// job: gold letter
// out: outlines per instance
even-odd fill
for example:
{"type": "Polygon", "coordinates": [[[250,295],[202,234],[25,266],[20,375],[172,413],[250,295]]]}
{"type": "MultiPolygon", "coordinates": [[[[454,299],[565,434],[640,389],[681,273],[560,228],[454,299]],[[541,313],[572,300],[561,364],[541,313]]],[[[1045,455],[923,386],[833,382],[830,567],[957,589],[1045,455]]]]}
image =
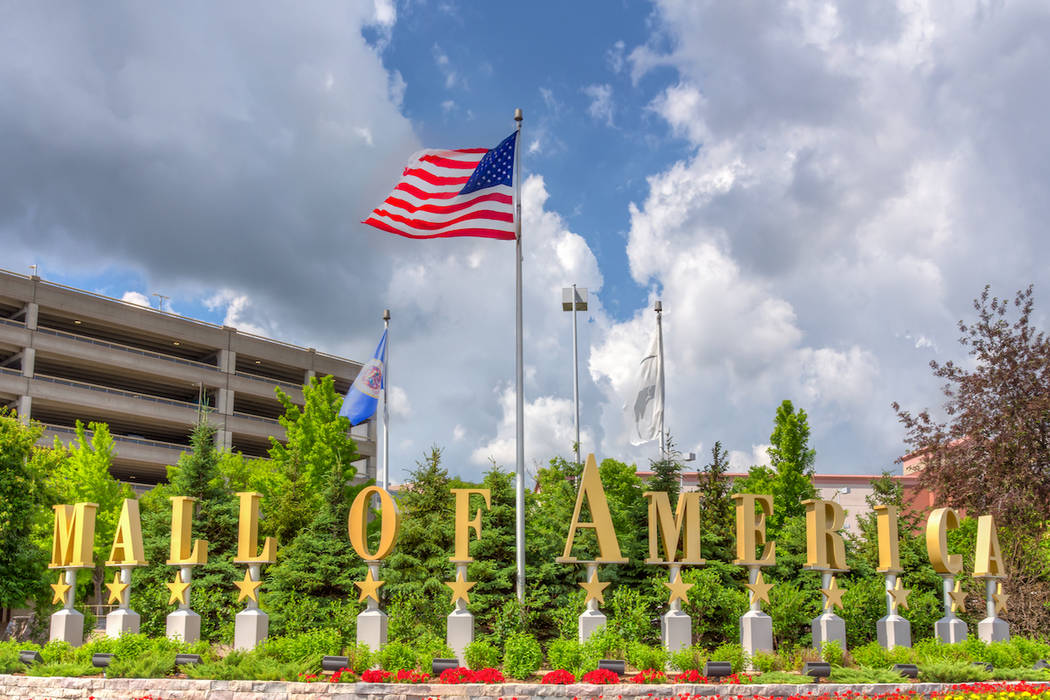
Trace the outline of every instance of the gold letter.
{"type": "Polygon", "coordinates": [[[672,518],[669,497],[666,492],[644,492],[644,496],[649,502],[648,508],[649,534],[649,557],[645,563],[650,564],[677,562],[689,564],[705,564],[700,554],[699,492],[680,493],[675,513],[672,518]],[[658,540],[662,540],[667,561],[664,562],[658,559],[658,540]],[[683,526],[685,531],[682,560],[676,560],[677,549],[682,542],[683,526]],[[658,527],[661,537],[657,537],[658,527]]]}
{"type": "Polygon", "coordinates": [[[52,556],[49,568],[75,567],[82,568],[93,568],[93,544],[95,524],[95,517],[98,505],[93,503],[78,503],[74,506],[66,505],[53,505],[55,513],[52,556]]]}
{"type": "Polygon", "coordinates": [[[978,518],[978,525],[974,571],[973,576],[978,577],[1001,577],[1006,575],[1006,569],[1002,557],[993,515],[983,515],[978,518]]]}
{"type": "Polygon", "coordinates": [[[481,495],[485,502],[486,508],[491,508],[491,500],[490,489],[478,488],[454,488],[450,490],[455,496],[455,523],[454,536],[455,544],[454,557],[449,557],[450,561],[467,562],[473,561],[469,554],[469,529],[473,529],[478,540],[481,536],[481,508],[477,508],[474,519],[468,520],[469,501],[470,495],[475,494],[481,495]]]}
{"type": "Polygon", "coordinates": [[[839,531],[844,527],[845,515],[841,505],[836,502],[816,499],[802,501],[807,510],[807,568],[826,570],[830,569],[844,571],[850,570],[846,564],[844,542],[839,531]]]}
{"type": "Polygon", "coordinates": [[[392,550],[399,534],[399,515],[396,505],[388,492],[380,487],[372,485],[362,490],[355,499],[349,511],[348,520],[349,535],[352,545],[359,556],[366,561],[379,561],[386,557],[392,550]],[[366,534],[367,522],[367,506],[372,495],[378,495],[380,502],[381,531],[379,544],[376,553],[369,552],[366,534]]]}
{"type": "Polygon", "coordinates": [[[172,513],[170,547],[170,557],[166,564],[171,565],[190,565],[203,564],[207,562],[208,542],[199,539],[193,542],[191,552],[191,530],[195,498],[178,496],[170,498],[172,505],[172,513]]]}
{"type": "Polygon", "coordinates": [[[276,559],[276,543],[273,537],[266,537],[261,553],[255,555],[255,548],[258,537],[258,526],[259,506],[262,495],[255,492],[238,492],[239,504],[238,543],[238,553],[234,563],[273,563],[276,559]]]}
{"type": "Polygon", "coordinates": [[[887,573],[902,573],[899,558],[898,517],[898,510],[896,506],[888,505],[875,505],[874,509],[877,515],[877,531],[879,550],[879,563],[878,572],[887,573]]]}
{"type": "Polygon", "coordinates": [[[571,553],[576,529],[583,528],[595,529],[599,551],[599,557],[596,561],[603,563],[625,563],[629,560],[622,558],[595,457],[593,453],[588,455],[581,477],[578,494],[563,556],[555,559],[558,563],[572,563],[578,561],[571,553]],[[592,522],[579,522],[583,503],[586,497],[592,516],[592,522]]]}
{"type": "Polygon", "coordinates": [[[957,574],[963,569],[963,560],[961,554],[948,554],[947,531],[958,528],[958,518],[953,508],[944,507],[932,511],[928,518],[926,533],[926,543],[930,561],[937,574],[957,574]]]}
{"type": "Polygon", "coordinates": [[[142,566],[148,563],[145,559],[142,541],[140,516],[138,500],[130,498],[124,500],[109,558],[105,563],[106,567],[127,566],[142,566]]]}
{"type": "Polygon", "coordinates": [[[735,494],[731,497],[736,501],[736,513],[737,557],[733,564],[749,566],[763,566],[775,564],[775,542],[765,542],[765,520],[773,514],[773,497],[769,495],[743,494],[735,494]],[[755,558],[756,548],[765,544],[760,558],[755,558]],[[756,502],[762,511],[756,515],[755,508],[756,502]]]}

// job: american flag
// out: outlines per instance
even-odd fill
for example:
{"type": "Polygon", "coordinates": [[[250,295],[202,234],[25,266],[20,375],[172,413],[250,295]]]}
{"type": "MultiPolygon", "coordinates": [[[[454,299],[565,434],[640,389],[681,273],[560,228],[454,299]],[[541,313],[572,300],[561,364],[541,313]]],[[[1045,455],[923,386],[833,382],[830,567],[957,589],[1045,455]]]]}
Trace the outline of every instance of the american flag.
{"type": "Polygon", "coordinates": [[[425,150],[413,156],[392,193],[363,222],[385,231],[412,238],[433,238],[467,236],[515,240],[514,211],[514,167],[516,136],[515,132],[492,149],[425,150]]]}

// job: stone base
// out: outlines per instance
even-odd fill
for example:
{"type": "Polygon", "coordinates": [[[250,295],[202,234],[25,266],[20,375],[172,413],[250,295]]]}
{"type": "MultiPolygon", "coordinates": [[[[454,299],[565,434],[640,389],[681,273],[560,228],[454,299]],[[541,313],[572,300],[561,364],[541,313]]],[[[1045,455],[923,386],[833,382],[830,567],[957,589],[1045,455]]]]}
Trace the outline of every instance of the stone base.
{"type": "Polygon", "coordinates": [[[978,638],[987,643],[995,641],[1009,641],[1010,637],[1009,629],[1009,625],[1004,619],[988,617],[982,620],[978,623],[978,638]]]}
{"type": "Polygon", "coordinates": [[[268,615],[257,608],[244,610],[235,615],[235,625],[234,648],[238,650],[251,650],[260,645],[268,637],[268,615]]]}
{"type": "Polygon", "coordinates": [[[877,637],[879,645],[888,650],[897,647],[911,647],[910,622],[898,614],[892,614],[879,619],[877,623],[877,637]]]}
{"type": "Polygon", "coordinates": [[[106,617],[106,636],[115,639],[124,634],[137,634],[140,629],[140,615],[129,609],[117,609],[110,613],[106,617]]]}
{"type": "Polygon", "coordinates": [[[766,613],[759,611],[749,611],[740,617],[740,638],[743,649],[749,658],[759,651],[769,653],[773,652],[773,630],[771,617],[766,613]]]}
{"type": "Polygon", "coordinates": [[[166,636],[173,640],[181,640],[188,643],[199,641],[200,637],[201,619],[199,615],[191,610],[177,610],[166,617],[166,636]]]}
{"type": "Polygon", "coordinates": [[[811,625],[812,635],[812,643],[815,648],[819,649],[824,642],[837,641],[844,652],[847,650],[845,620],[831,612],[826,612],[813,620],[811,625]]]}
{"type": "Polygon", "coordinates": [[[967,638],[968,630],[966,623],[962,620],[956,617],[946,617],[942,618],[935,623],[935,637],[944,643],[958,643],[963,641],[967,638]]]}
{"type": "Polygon", "coordinates": [[[50,634],[50,641],[64,641],[75,647],[83,644],[84,615],[75,609],[62,609],[51,615],[50,634]]]}
{"type": "Polygon", "coordinates": [[[606,616],[599,610],[586,610],[579,616],[578,625],[578,634],[579,642],[584,644],[591,635],[606,624],[607,620],[606,616]]]}
{"type": "Polygon", "coordinates": [[[385,612],[379,609],[366,610],[357,615],[357,624],[356,639],[357,643],[366,645],[373,651],[377,651],[387,644],[388,618],[385,612]]]}
{"type": "Polygon", "coordinates": [[[661,638],[664,648],[669,652],[676,652],[692,646],[692,630],[691,619],[689,615],[680,610],[668,610],[661,618],[661,638]]]}
{"type": "Polygon", "coordinates": [[[474,616],[467,610],[460,610],[456,609],[447,616],[447,625],[446,644],[454,653],[461,666],[466,667],[465,649],[474,639],[474,616]]]}

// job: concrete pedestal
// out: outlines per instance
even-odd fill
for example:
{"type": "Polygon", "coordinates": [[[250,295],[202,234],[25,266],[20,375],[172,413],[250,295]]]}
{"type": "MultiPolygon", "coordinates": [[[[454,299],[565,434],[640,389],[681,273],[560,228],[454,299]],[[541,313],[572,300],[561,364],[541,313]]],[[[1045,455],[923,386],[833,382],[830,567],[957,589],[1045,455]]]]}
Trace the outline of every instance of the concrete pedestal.
{"type": "Polygon", "coordinates": [[[81,646],[83,641],[84,615],[75,609],[63,609],[58,611],[51,616],[50,633],[50,641],[64,641],[75,647],[81,646]]]}
{"type": "Polygon", "coordinates": [[[1010,637],[1009,628],[1009,624],[1003,619],[996,617],[987,617],[978,623],[978,638],[987,643],[995,641],[1009,641],[1010,637]]]}
{"type": "Polygon", "coordinates": [[[117,639],[124,634],[137,634],[140,629],[140,615],[132,610],[123,608],[120,608],[110,613],[106,617],[106,637],[117,639]]]}
{"type": "Polygon", "coordinates": [[[959,643],[966,639],[968,632],[968,628],[964,621],[953,615],[942,618],[935,622],[935,635],[942,643],[959,643]]]}
{"type": "Polygon", "coordinates": [[[188,643],[198,642],[200,638],[201,618],[197,613],[188,609],[179,609],[169,614],[166,618],[166,637],[173,640],[181,640],[188,643]]]}
{"type": "Polygon", "coordinates": [[[268,637],[268,615],[257,608],[249,608],[238,613],[235,617],[235,625],[234,648],[238,650],[252,650],[263,642],[268,637]]]}
{"type": "Polygon", "coordinates": [[[357,643],[366,645],[373,651],[377,651],[386,645],[388,632],[388,615],[379,608],[371,608],[361,612],[357,617],[357,626],[356,639],[357,643]]]}
{"type": "Polygon", "coordinates": [[[879,619],[877,623],[877,637],[879,645],[888,650],[897,647],[911,647],[910,622],[898,614],[891,614],[879,619]]]}
{"type": "Polygon", "coordinates": [[[773,629],[771,616],[761,611],[750,611],[740,617],[740,638],[743,649],[749,658],[757,652],[773,652],[773,629]]]}
{"type": "Polygon", "coordinates": [[[474,616],[465,608],[457,609],[447,616],[447,626],[446,643],[453,651],[461,666],[466,666],[465,649],[474,640],[474,616]]]}
{"type": "Polygon", "coordinates": [[[688,648],[692,645],[692,628],[690,616],[679,609],[669,609],[661,618],[661,636],[663,647],[669,652],[676,652],[688,648]]]}
{"type": "Polygon", "coordinates": [[[578,637],[581,644],[587,641],[591,635],[606,624],[607,620],[606,616],[599,609],[587,609],[579,616],[578,625],[578,637]]]}
{"type": "Polygon", "coordinates": [[[847,648],[845,621],[840,617],[831,612],[826,612],[813,620],[811,625],[813,646],[818,649],[826,642],[837,641],[844,652],[847,648]]]}

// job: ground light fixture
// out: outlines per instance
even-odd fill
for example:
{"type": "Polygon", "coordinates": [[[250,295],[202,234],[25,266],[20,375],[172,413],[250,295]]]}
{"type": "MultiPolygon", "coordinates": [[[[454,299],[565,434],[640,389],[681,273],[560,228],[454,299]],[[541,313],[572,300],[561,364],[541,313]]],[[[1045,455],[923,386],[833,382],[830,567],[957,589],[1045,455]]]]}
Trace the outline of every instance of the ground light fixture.
{"type": "Polygon", "coordinates": [[[175,666],[181,666],[194,665],[202,663],[202,657],[198,654],[177,654],[175,658],[175,666]]]}
{"type": "Polygon", "coordinates": [[[435,658],[432,662],[431,676],[435,678],[440,676],[444,670],[459,668],[461,665],[457,659],[451,658],[435,658]]]}
{"type": "Polygon", "coordinates": [[[976,661],[971,664],[976,667],[980,667],[984,670],[988,672],[992,672],[995,666],[991,663],[987,662],[976,661]]]}
{"type": "Polygon", "coordinates": [[[324,656],[322,659],[322,671],[333,673],[349,666],[349,659],[345,656],[324,656]]]}
{"type": "Polygon", "coordinates": [[[23,650],[19,652],[19,662],[25,665],[29,665],[42,663],[43,661],[42,657],[39,651],[33,650],[23,650]]]}
{"type": "Polygon", "coordinates": [[[914,664],[895,664],[892,668],[893,671],[898,673],[906,678],[918,678],[918,667],[914,664]]]}
{"type": "Polygon", "coordinates": [[[1040,659],[1035,662],[1033,666],[1033,670],[1038,670],[1050,668],[1050,663],[1043,659],[1040,659]]]}
{"type": "Polygon", "coordinates": [[[816,679],[829,678],[831,671],[831,667],[829,663],[825,662],[805,662],[802,674],[805,676],[809,676],[816,679]]]}
{"type": "Polygon", "coordinates": [[[624,675],[626,671],[625,665],[625,661],[613,659],[601,659],[598,664],[598,669],[610,671],[620,676],[624,675]]]}
{"type": "Polygon", "coordinates": [[[709,679],[713,678],[719,680],[733,674],[731,662],[715,661],[709,661],[705,663],[703,675],[709,679]]]}

